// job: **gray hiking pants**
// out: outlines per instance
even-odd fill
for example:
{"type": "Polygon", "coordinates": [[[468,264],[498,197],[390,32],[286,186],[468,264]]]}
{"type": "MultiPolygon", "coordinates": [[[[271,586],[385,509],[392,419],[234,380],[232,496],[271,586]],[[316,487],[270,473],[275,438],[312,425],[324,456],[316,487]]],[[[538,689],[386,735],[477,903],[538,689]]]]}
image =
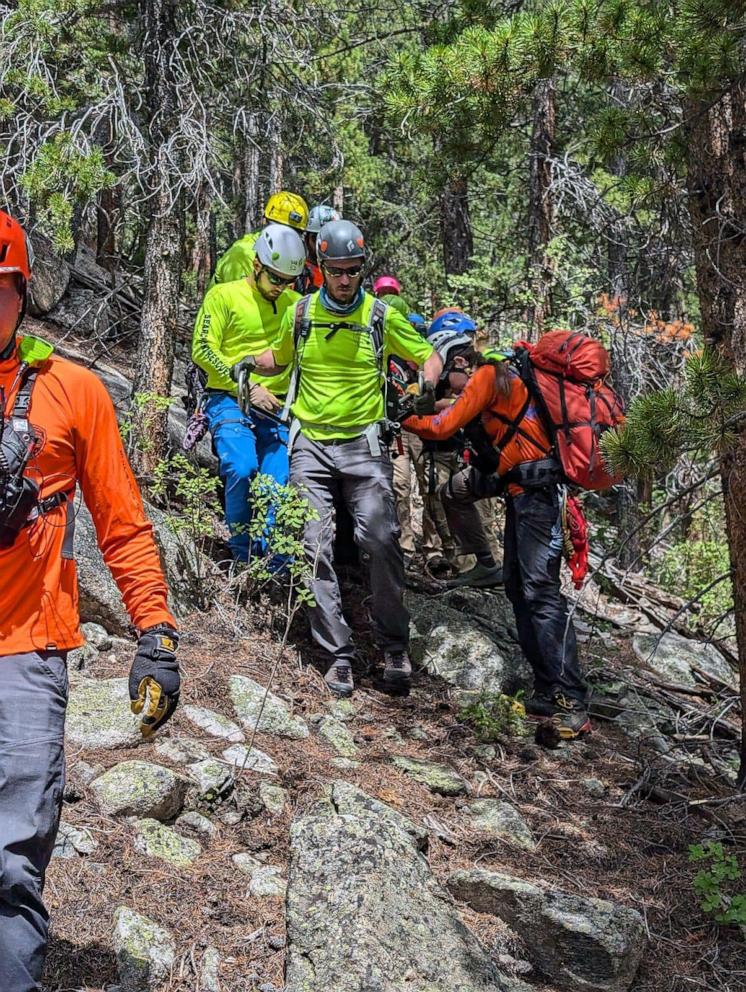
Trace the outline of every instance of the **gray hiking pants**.
{"type": "Polygon", "coordinates": [[[46,953],[49,917],[42,900],[45,871],[50,859],[58,826],[64,785],[63,733],[68,693],[66,653],[48,652],[31,653],[0,656],[0,989],[4,992],[38,992],[46,953]]]}
{"type": "Polygon", "coordinates": [[[307,557],[314,563],[315,577],[311,586],[317,604],[310,611],[311,630],[315,641],[337,660],[350,659],[353,653],[351,631],[343,615],[339,585],[333,565],[334,515],[333,510],[335,497],[342,500],[348,509],[353,522],[354,538],[368,572],[371,595],[371,620],[377,643],[384,650],[407,649],[409,636],[409,615],[403,604],[404,572],[403,555],[399,542],[400,531],[393,492],[392,467],[388,451],[381,445],[380,455],[373,455],[365,437],[339,443],[315,442],[299,433],[291,450],[290,481],[304,493],[320,517],[307,524],[304,537],[307,557]]]}

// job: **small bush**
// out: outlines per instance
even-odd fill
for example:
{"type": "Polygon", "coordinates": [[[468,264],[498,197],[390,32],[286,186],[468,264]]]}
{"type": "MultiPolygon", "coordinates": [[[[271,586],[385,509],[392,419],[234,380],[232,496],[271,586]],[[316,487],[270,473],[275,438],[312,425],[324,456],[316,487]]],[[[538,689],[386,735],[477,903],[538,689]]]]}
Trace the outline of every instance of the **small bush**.
{"type": "Polygon", "coordinates": [[[746,926],[746,892],[736,890],[741,887],[737,885],[742,879],[742,873],[736,857],[732,854],[725,853],[722,843],[709,841],[704,844],[691,845],[689,849],[689,860],[694,862],[702,861],[710,864],[696,874],[693,884],[695,891],[702,899],[700,907],[718,923],[746,926]]]}
{"type": "Polygon", "coordinates": [[[482,693],[477,700],[461,708],[460,719],[471,726],[479,740],[486,743],[507,736],[526,736],[527,730],[524,705],[521,701],[522,691],[513,696],[496,693],[482,693]]]}

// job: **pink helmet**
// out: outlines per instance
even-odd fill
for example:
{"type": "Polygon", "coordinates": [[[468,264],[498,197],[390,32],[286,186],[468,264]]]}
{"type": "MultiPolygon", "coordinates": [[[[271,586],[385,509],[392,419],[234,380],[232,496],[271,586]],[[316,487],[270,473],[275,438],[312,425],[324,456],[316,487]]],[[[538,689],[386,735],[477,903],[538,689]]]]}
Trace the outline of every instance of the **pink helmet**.
{"type": "Polygon", "coordinates": [[[373,295],[380,296],[388,294],[401,295],[401,285],[395,277],[388,275],[381,275],[373,282],[373,295]]]}

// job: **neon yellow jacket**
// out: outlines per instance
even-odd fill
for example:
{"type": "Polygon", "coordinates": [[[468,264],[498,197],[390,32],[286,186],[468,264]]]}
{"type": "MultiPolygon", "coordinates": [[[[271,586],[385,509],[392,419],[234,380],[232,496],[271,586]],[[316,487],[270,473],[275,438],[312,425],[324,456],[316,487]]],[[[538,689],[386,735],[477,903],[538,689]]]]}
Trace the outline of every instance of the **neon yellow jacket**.
{"type": "MultiPolygon", "coordinates": [[[[383,375],[376,358],[368,326],[374,299],[371,294],[365,293],[361,304],[353,313],[341,317],[323,308],[318,293],[312,296],[308,314],[311,324],[309,335],[299,347],[300,377],[299,388],[291,411],[300,422],[303,433],[314,440],[354,436],[384,416],[383,375]],[[340,329],[330,333],[329,323],[355,323],[360,329],[340,329]]],[[[389,354],[394,354],[422,365],[434,350],[399,312],[390,308],[386,311],[383,345],[384,354],[383,371],[387,368],[389,354]]],[[[287,309],[282,321],[279,340],[272,346],[277,364],[284,365],[294,362],[294,339],[295,307],[287,309]]]]}
{"type": "MultiPolygon", "coordinates": [[[[285,314],[299,298],[299,294],[289,289],[285,290],[274,303],[266,299],[246,278],[217,285],[207,291],[196,319],[193,338],[192,357],[195,363],[208,373],[207,387],[236,394],[236,385],[230,377],[230,368],[245,356],[259,354],[274,345],[278,339],[281,322],[285,314]]],[[[276,395],[282,397],[287,391],[291,371],[286,370],[277,376],[252,376],[252,380],[260,383],[276,395]]]]}
{"type": "Polygon", "coordinates": [[[255,255],[255,244],[261,232],[260,229],[249,233],[240,238],[221,256],[216,265],[215,270],[208,286],[208,290],[217,284],[235,281],[251,274],[255,255]]]}

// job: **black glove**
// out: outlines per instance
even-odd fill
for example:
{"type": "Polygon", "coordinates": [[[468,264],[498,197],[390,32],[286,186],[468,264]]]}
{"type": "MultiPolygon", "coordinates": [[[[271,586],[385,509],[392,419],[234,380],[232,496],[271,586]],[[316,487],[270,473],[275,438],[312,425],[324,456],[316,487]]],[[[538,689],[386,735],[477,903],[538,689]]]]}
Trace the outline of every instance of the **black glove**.
{"type": "Polygon", "coordinates": [[[256,361],[254,356],[248,355],[243,358],[237,363],[232,366],[230,370],[230,376],[233,381],[238,383],[241,373],[245,371],[247,375],[251,374],[256,368],[256,361]]]}
{"type": "Polygon", "coordinates": [[[414,414],[418,416],[427,416],[432,415],[436,412],[435,403],[435,388],[433,384],[426,381],[423,385],[423,391],[418,395],[414,397],[413,408],[414,414]]]}
{"type": "Polygon", "coordinates": [[[180,678],[176,653],[179,637],[174,629],[164,624],[143,631],[139,638],[137,652],[129,675],[129,691],[132,712],[141,715],[140,729],[143,737],[148,737],[168,720],[175,710],[179,700],[180,678]]]}

